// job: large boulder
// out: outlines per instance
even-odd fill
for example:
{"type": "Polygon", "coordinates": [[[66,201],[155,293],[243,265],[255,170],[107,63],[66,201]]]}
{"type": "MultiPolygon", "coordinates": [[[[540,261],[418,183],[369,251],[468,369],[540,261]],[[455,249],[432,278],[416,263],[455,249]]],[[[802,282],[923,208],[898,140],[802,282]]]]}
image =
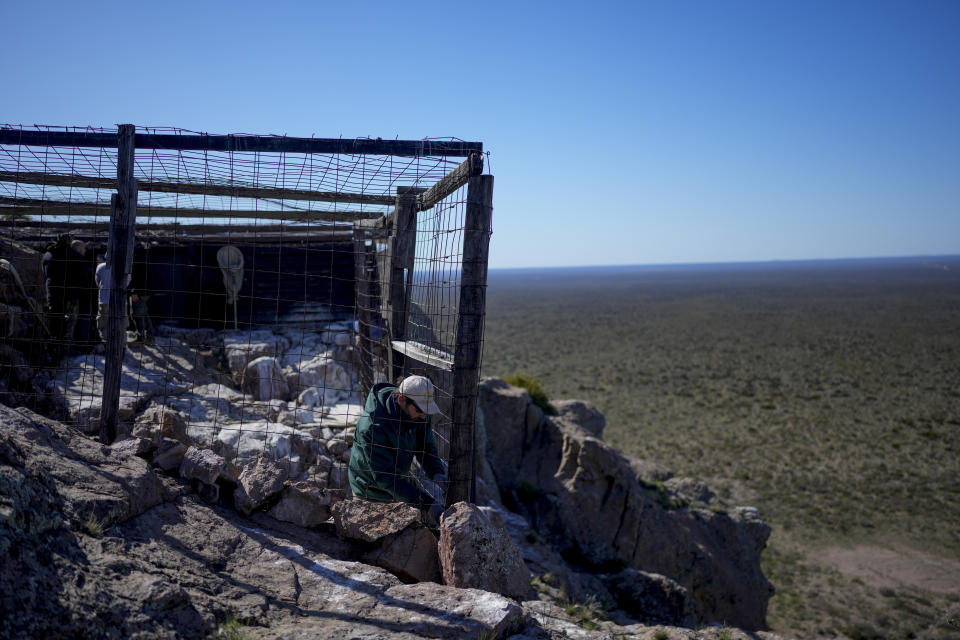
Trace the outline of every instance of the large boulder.
{"type": "Polygon", "coordinates": [[[439,551],[444,583],[453,586],[482,589],[520,600],[526,599],[532,595],[530,571],[526,567],[520,552],[505,530],[495,527],[485,513],[476,505],[460,502],[447,509],[441,518],[439,551]]]}
{"type": "Polygon", "coordinates": [[[80,527],[93,522],[99,528],[134,517],[161,502],[164,493],[163,484],[146,461],[126,449],[105,447],[58,422],[44,418],[26,409],[14,410],[0,404],[0,524],[31,533],[37,533],[65,526],[80,527]]]}
{"type": "Polygon", "coordinates": [[[771,530],[753,509],[733,509],[728,513],[686,507],[664,485],[637,474],[645,466],[627,458],[595,436],[599,422],[590,407],[558,403],[565,409],[559,418],[540,415],[525,391],[514,388],[499,379],[484,379],[480,385],[479,402],[486,439],[486,457],[504,500],[530,517],[535,529],[568,557],[589,568],[600,569],[624,563],[637,570],[664,575],[685,588],[702,622],[723,622],[750,629],[764,628],[767,604],[774,590],[761,571],[760,556],[771,530]],[[585,426],[576,422],[578,413],[587,420],[585,426]]]}
{"type": "Polygon", "coordinates": [[[334,522],[338,535],[342,538],[356,541],[366,548],[363,560],[387,569],[407,582],[440,581],[440,569],[436,536],[422,524],[420,510],[403,502],[381,503],[352,499],[336,503],[332,509],[334,522]]]}
{"type": "MultiPolygon", "coordinates": [[[[386,570],[350,559],[351,550],[333,536],[293,527],[261,515],[249,520],[231,511],[207,506],[192,495],[159,505],[137,517],[111,528],[107,537],[63,531],[13,538],[0,577],[0,636],[14,638],[156,638],[167,640],[208,637],[291,638],[367,638],[371,640],[402,640],[504,637],[524,623],[522,607],[495,594],[428,583],[406,585],[386,570]]],[[[0,540],[5,540],[8,530],[0,525],[0,540]]]]}

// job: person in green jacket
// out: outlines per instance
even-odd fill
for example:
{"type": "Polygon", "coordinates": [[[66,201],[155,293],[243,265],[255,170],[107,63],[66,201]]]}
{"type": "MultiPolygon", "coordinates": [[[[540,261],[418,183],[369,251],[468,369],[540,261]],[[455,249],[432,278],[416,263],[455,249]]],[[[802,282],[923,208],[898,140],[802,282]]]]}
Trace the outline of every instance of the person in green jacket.
{"type": "Polygon", "coordinates": [[[438,522],[443,509],[440,498],[433,496],[416,482],[410,474],[411,465],[415,456],[426,473],[441,488],[446,482],[446,466],[439,456],[429,416],[441,413],[434,400],[434,388],[430,380],[422,376],[408,376],[398,386],[387,383],[375,384],[367,397],[364,412],[357,424],[349,463],[348,478],[354,497],[379,502],[408,502],[424,511],[428,521],[438,522]]]}

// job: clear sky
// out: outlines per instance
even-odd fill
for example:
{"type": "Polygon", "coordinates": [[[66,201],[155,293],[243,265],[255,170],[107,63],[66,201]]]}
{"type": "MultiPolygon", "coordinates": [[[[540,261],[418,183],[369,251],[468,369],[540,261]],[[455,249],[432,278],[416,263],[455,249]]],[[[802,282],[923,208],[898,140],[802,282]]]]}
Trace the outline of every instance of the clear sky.
{"type": "Polygon", "coordinates": [[[51,2],[0,2],[0,121],[13,124],[174,126],[213,133],[246,133],[414,139],[447,136],[484,142],[495,178],[491,267],[672,263],[943,254],[960,254],[960,0],[593,2],[249,2],[51,2]]]}

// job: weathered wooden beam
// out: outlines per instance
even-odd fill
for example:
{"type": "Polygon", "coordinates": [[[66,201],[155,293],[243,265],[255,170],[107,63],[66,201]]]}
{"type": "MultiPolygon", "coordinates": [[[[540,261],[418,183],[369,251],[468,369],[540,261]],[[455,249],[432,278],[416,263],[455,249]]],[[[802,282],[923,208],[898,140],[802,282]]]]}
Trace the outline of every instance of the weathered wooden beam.
{"type": "Polygon", "coordinates": [[[431,366],[447,371],[453,371],[454,360],[452,355],[443,352],[412,341],[391,341],[392,348],[405,356],[431,366]]]}
{"type": "Polygon", "coordinates": [[[481,175],[483,168],[483,157],[480,153],[470,154],[467,159],[452,171],[418,197],[418,210],[426,210],[432,208],[444,198],[466,184],[470,178],[481,175]]]}
{"type": "MultiPolygon", "coordinates": [[[[201,218],[224,219],[256,219],[285,220],[301,222],[320,221],[345,222],[367,219],[377,219],[383,217],[383,213],[373,212],[299,211],[232,210],[151,206],[140,206],[141,217],[190,219],[201,218]]],[[[0,200],[0,205],[0,215],[11,213],[26,215],[106,217],[110,214],[107,204],[98,203],[72,203],[60,201],[35,199],[17,198],[2,196],[0,200]]]]}
{"type": "MultiPolygon", "coordinates": [[[[387,195],[363,194],[292,189],[240,186],[227,184],[179,182],[140,181],[137,186],[139,191],[231,197],[238,198],[312,201],[391,206],[395,204],[395,197],[387,195]]],[[[0,181],[38,185],[111,190],[115,188],[115,179],[79,175],[50,174],[42,172],[21,172],[1,171],[0,181]]]]}
{"type": "Polygon", "coordinates": [[[127,277],[132,264],[137,192],[133,171],[134,155],[134,125],[121,125],[118,130],[117,193],[111,196],[111,218],[108,251],[111,270],[109,307],[106,336],[104,374],[100,419],[100,438],[103,444],[110,445],[116,437],[123,359],[126,346],[127,310],[127,277]]]}
{"type": "MultiPolygon", "coordinates": [[[[389,300],[391,313],[390,328],[392,341],[401,341],[405,339],[409,298],[409,283],[412,279],[413,264],[416,235],[416,214],[417,192],[404,188],[398,188],[396,197],[395,222],[391,242],[391,266],[389,300]]],[[[394,356],[392,376],[395,380],[403,374],[404,356],[398,353],[394,356]]]]}
{"type": "Polygon", "coordinates": [[[492,204],[493,176],[485,175],[470,178],[466,204],[456,342],[454,357],[451,450],[449,471],[450,483],[446,498],[446,507],[461,501],[473,502],[475,494],[476,454],[475,417],[484,323],[489,244],[492,225],[492,204]]]}
{"type": "MultiPolygon", "coordinates": [[[[151,239],[167,232],[170,237],[189,236],[200,238],[224,238],[231,237],[254,242],[258,240],[292,242],[314,241],[325,238],[352,238],[354,233],[351,227],[329,227],[278,225],[216,224],[145,223],[139,219],[136,228],[139,235],[150,233],[151,239]]],[[[41,220],[13,221],[0,219],[0,230],[17,235],[34,233],[39,236],[54,230],[73,231],[94,233],[107,231],[109,222],[78,222],[55,220],[41,220]]]]}
{"type": "MultiPolygon", "coordinates": [[[[135,137],[136,148],[147,150],[160,149],[232,152],[307,153],[357,155],[428,156],[445,156],[464,157],[483,150],[482,142],[431,140],[403,140],[324,138],[302,138],[275,136],[157,134],[137,133],[135,137]]],[[[0,128],[0,145],[96,147],[97,148],[113,148],[118,146],[116,136],[110,133],[71,131],[34,131],[15,128],[0,128]]]]}

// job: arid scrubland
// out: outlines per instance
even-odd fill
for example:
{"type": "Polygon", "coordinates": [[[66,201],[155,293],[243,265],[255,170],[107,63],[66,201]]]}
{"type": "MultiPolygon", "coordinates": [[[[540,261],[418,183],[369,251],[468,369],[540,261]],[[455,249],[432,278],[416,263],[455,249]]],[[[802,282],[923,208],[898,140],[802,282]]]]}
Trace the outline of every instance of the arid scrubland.
{"type": "Polygon", "coordinates": [[[550,397],[592,400],[608,417],[605,439],[630,455],[661,463],[675,473],[705,480],[722,496],[756,506],[775,529],[764,557],[764,571],[777,588],[767,619],[774,630],[795,637],[950,638],[960,634],[960,351],[960,257],[704,267],[622,268],[496,271],[490,272],[483,375],[529,374],[540,381],[550,397]]]}

